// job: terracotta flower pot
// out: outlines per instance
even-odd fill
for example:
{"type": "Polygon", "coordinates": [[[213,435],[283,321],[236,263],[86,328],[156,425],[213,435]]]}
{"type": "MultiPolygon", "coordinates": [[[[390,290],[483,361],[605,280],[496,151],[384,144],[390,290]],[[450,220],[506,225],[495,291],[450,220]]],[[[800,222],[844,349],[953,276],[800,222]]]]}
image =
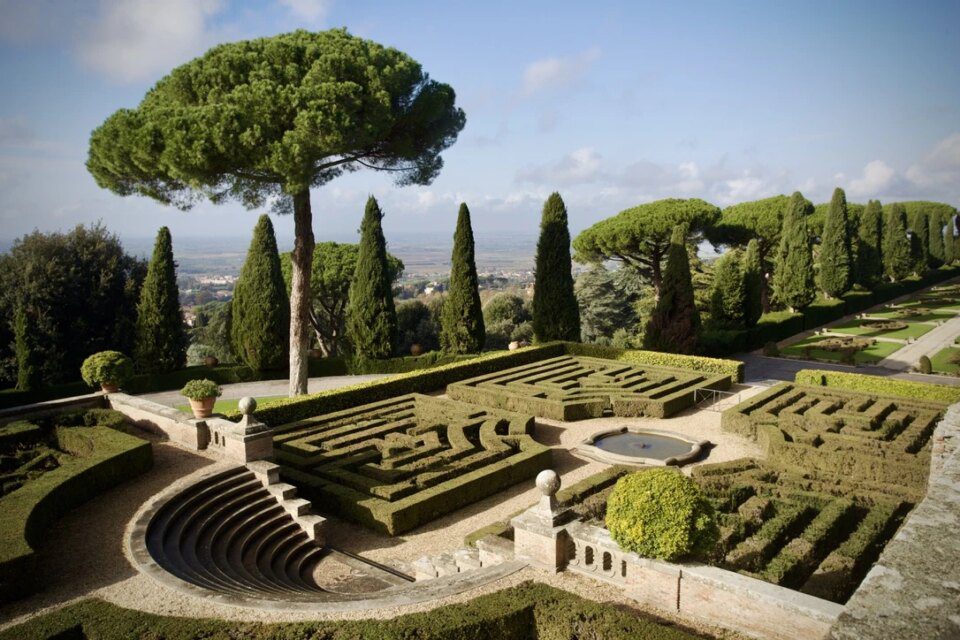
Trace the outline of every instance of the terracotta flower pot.
{"type": "Polygon", "coordinates": [[[312,359],[319,359],[323,357],[323,352],[319,349],[309,349],[308,352],[308,357],[312,359]]]}
{"type": "Polygon", "coordinates": [[[410,347],[410,354],[413,356],[419,356],[423,354],[424,350],[422,346],[418,343],[413,343],[410,347]]]}
{"type": "Polygon", "coordinates": [[[190,405],[194,415],[198,419],[211,417],[216,400],[216,397],[209,397],[198,400],[189,399],[190,405]]]}
{"type": "Polygon", "coordinates": [[[209,367],[216,367],[219,363],[219,359],[214,356],[206,356],[204,359],[204,364],[209,367]]]}
{"type": "Polygon", "coordinates": [[[109,382],[101,382],[101,388],[104,393],[115,393],[119,391],[119,385],[115,383],[109,382]]]}

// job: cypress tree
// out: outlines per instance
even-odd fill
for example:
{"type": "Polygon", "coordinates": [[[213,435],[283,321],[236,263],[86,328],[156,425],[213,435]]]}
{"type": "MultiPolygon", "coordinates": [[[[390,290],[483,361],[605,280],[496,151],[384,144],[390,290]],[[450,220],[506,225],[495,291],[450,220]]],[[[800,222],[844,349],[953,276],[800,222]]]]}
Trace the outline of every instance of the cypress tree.
{"type": "Polygon", "coordinates": [[[644,336],[644,347],[653,350],[687,354],[692,353],[696,345],[700,326],[700,316],[695,304],[694,294],[686,245],[687,229],[686,225],[682,224],[675,227],[672,233],[660,296],[647,324],[644,336]]]}
{"type": "Polygon", "coordinates": [[[255,227],[244,265],[235,286],[231,312],[231,338],[234,352],[243,363],[255,370],[281,369],[287,366],[289,342],[289,304],[273,227],[268,215],[261,215],[255,227]]]}
{"type": "Polygon", "coordinates": [[[944,260],[946,265],[952,265],[957,259],[957,249],[956,240],[954,234],[955,226],[953,216],[949,216],[946,220],[944,232],[944,260]]]}
{"type": "Polygon", "coordinates": [[[13,322],[14,344],[14,351],[17,367],[17,374],[16,391],[29,391],[37,389],[41,382],[41,377],[35,340],[35,334],[32,329],[29,316],[25,304],[19,303],[15,307],[13,322]]]}
{"type": "Polygon", "coordinates": [[[159,229],[152,256],[142,287],[137,311],[136,338],[134,349],[135,359],[139,370],[148,373],[168,372],[182,368],[185,364],[188,341],[178,297],[178,289],[176,279],[176,264],[173,256],[171,234],[166,226],[159,229]]]}
{"type": "Polygon", "coordinates": [[[533,315],[532,321],[535,339],[539,342],[555,340],[580,341],[580,317],[578,303],[574,291],[567,210],[559,194],[555,192],[548,197],[543,208],[535,265],[535,285],[532,305],[533,315]]]}
{"type": "Polygon", "coordinates": [[[929,261],[928,264],[933,268],[938,268],[944,264],[945,260],[945,252],[943,231],[944,227],[944,222],[940,215],[936,214],[932,214],[928,217],[929,225],[928,257],[929,261]]]}
{"type": "Polygon", "coordinates": [[[785,216],[773,279],[773,285],[777,299],[792,311],[802,310],[814,300],[816,295],[811,244],[806,218],[813,209],[799,191],[792,195],[785,216]]]}
{"type": "Polygon", "coordinates": [[[485,338],[485,327],[482,313],[475,259],[474,239],[470,219],[470,212],[465,203],[460,204],[453,246],[451,272],[448,292],[444,300],[441,315],[441,345],[443,350],[450,353],[476,353],[483,349],[485,338]]]}
{"type": "Polygon", "coordinates": [[[910,225],[910,238],[909,242],[911,258],[913,270],[917,275],[921,275],[925,274],[930,263],[929,244],[929,220],[926,212],[919,212],[914,215],[910,225]]]}
{"type": "Polygon", "coordinates": [[[881,203],[876,200],[870,200],[861,216],[858,232],[857,283],[867,288],[872,288],[879,280],[883,272],[882,253],[883,223],[883,213],[881,203]]]}
{"type": "Polygon", "coordinates": [[[828,298],[837,298],[849,289],[852,282],[852,267],[853,267],[847,205],[844,191],[836,187],[826,216],[820,250],[820,287],[828,298]]]}
{"type": "Polygon", "coordinates": [[[356,354],[362,358],[386,358],[391,355],[396,338],[397,324],[390,271],[387,259],[386,243],[382,228],[382,213],[375,198],[370,196],[367,202],[364,216],[361,226],[361,235],[355,270],[350,288],[346,322],[346,329],[356,354]]]}
{"type": "Polygon", "coordinates": [[[909,275],[912,268],[910,246],[907,230],[905,210],[901,204],[895,203],[888,208],[884,229],[884,238],[882,255],[885,275],[893,282],[900,281],[909,275]]]}
{"type": "Polygon", "coordinates": [[[719,260],[716,267],[710,300],[710,321],[715,327],[727,329],[741,329],[745,327],[746,317],[746,294],[741,252],[736,249],[732,249],[722,256],[719,260]]]}
{"type": "Polygon", "coordinates": [[[763,271],[758,239],[752,239],[748,242],[743,261],[744,314],[744,325],[749,328],[756,325],[763,312],[763,271]]]}

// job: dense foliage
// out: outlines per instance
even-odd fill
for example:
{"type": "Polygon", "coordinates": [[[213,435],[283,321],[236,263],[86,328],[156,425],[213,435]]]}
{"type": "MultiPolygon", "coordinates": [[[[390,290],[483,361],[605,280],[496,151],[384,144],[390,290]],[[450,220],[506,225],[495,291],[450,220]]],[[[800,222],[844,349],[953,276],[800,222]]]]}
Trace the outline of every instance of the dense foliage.
{"type": "Polygon", "coordinates": [[[134,366],[132,360],[122,353],[115,351],[103,351],[92,355],[85,359],[81,367],[81,376],[85,383],[92,387],[102,384],[109,384],[122,386],[134,376],[134,366]]]}
{"type": "Polygon", "coordinates": [[[222,301],[213,301],[194,308],[194,323],[190,330],[191,345],[188,351],[188,365],[202,364],[201,360],[207,356],[216,357],[221,363],[235,362],[231,335],[232,313],[232,302],[222,301]],[[190,362],[191,356],[196,361],[190,362]]]}
{"type": "Polygon", "coordinates": [[[766,279],[764,269],[764,262],[760,253],[759,240],[752,239],[748,242],[743,261],[744,316],[745,326],[749,328],[756,325],[763,313],[764,291],[766,279]]]}
{"type": "Polygon", "coordinates": [[[644,347],[656,351],[664,351],[682,354],[691,354],[695,348],[700,328],[700,315],[696,307],[686,244],[687,230],[683,224],[674,229],[661,289],[655,308],[647,323],[644,335],[644,347]]]}
{"type": "Polygon", "coordinates": [[[157,236],[152,257],[144,279],[137,311],[136,340],[134,347],[134,359],[139,370],[148,373],[163,373],[181,368],[185,365],[188,340],[179,302],[179,294],[176,279],[176,265],[174,261],[171,237],[168,227],[161,227],[157,236]]]}
{"type": "Polygon", "coordinates": [[[842,189],[836,187],[827,213],[820,247],[819,260],[820,267],[819,278],[821,288],[828,298],[839,297],[849,289],[852,283],[854,266],[851,246],[850,225],[848,217],[846,197],[842,189]]]}
{"type": "Polygon", "coordinates": [[[883,213],[881,203],[876,200],[870,200],[867,204],[861,217],[858,231],[857,258],[857,283],[868,288],[872,288],[881,280],[883,271],[883,255],[882,251],[883,231],[883,213]]]}
{"type": "Polygon", "coordinates": [[[220,386],[214,381],[207,379],[195,379],[187,382],[180,391],[181,395],[189,399],[197,401],[209,398],[219,397],[222,393],[220,386]]]}
{"type": "Polygon", "coordinates": [[[432,312],[429,306],[418,300],[408,300],[402,302],[396,307],[397,323],[397,343],[396,354],[401,355],[411,354],[412,345],[418,345],[423,352],[439,349],[439,336],[440,332],[439,317],[432,312]]]}
{"type": "Polygon", "coordinates": [[[669,561],[711,552],[719,534],[712,505],[695,482],[675,469],[658,468],[627,475],[617,481],[607,505],[606,524],[613,539],[624,549],[642,556],[669,561]]]}
{"type": "Polygon", "coordinates": [[[579,341],[581,332],[579,311],[574,289],[570,251],[570,239],[566,207],[559,194],[555,192],[548,197],[543,208],[535,261],[535,281],[532,308],[534,338],[540,342],[559,340],[579,341]]]}
{"type": "Polygon", "coordinates": [[[530,340],[533,336],[533,330],[529,305],[519,296],[509,293],[498,293],[492,297],[484,304],[482,309],[486,334],[485,345],[486,349],[502,349],[507,347],[511,341],[530,340]]]}
{"type": "Polygon", "coordinates": [[[387,358],[392,354],[396,340],[397,324],[392,287],[393,274],[390,269],[387,258],[386,243],[382,228],[382,213],[375,198],[369,196],[360,230],[361,235],[354,272],[349,291],[349,300],[346,315],[346,329],[354,349],[355,354],[363,358],[387,358]]]}
{"type": "Polygon", "coordinates": [[[776,259],[773,281],[773,287],[777,300],[786,306],[792,311],[805,308],[815,299],[814,271],[810,237],[805,217],[812,211],[812,206],[799,192],[795,192],[791,197],[788,209],[785,216],[780,245],[776,259]]]}
{"type": "Polygon", "coordinates": [[[907,229],[906,212],[900,203],[895,203],[887,209],[885,222],[883,227],[884,235],[882,257],[885,275],[893,282],[897,282],[907,277],[912,272],[911,249],[907,229]]]}
{"type": "Polygon", "coordinates": [[[470,218],[470,212],[465,203],[460,204],[453,244],[451,273],[448,291],[444,300],[441,316],[441,345],[444,351],[452,353],[478,353],[484,348],[485,328],[479,293],[475,256],[474,238],[470,218]]]}
{"type": "Polygon", "coordinates": [[[231,317],[231,336],[234,352],[243,363],[255,370],[283,369],[287,364],[289,341],[289,303],[282,273],[274,230],[268,215],[261,215],[255,228],[245,261],[235,285],[232,302],[231,317]]]}
{"type": "Polygon", "coordinates": [[[714,279],[710,299],[710,323],[715,327],[727,329],[743,329],[746,325],[746,293],[741,252],[737,249],[731,249],[719,259],[714,274],[714,279]]]}
{"type": "Polygon", "coordinates": [[[593,265],[590,269],[578,275],[574,286],[580,312],[581,338],[584,342],[592,342],[608,343],[617,331],[635,331],[639,322],[634,305],[637,296],[620,282],[627,269],[622,268],[612,272],[601,265],[593,265]]]}
{"type": "Polygon", "coordinates": [[[41,384],[38,349],[36,342],[36,335],[30,324],[30,319],[24,304],[18,304],[15,309],[13,321],[13,341],[16,369],[16,383],[15,390],[20,391],[31,391],[37,389],[41,384]]]}
{"type": "Polygon", "coordinates": [[[87,167],[99,185],[121,195],[141,194],[186,209],[204,197],[216,203],[234,199],[253,209],[272,199],[283,209],[293,211],[295,228],[291,306],[290,392],[306,393],[306,350],[309,339],[310,279],[314,245],[310,191],[347,172],[365,167],[391,171],[399,184],[429,184],[442,168],[441,153],[454,142],[465,123],[464,113],[456,107],[453,88],[430,79],[416,61],[399,51],[336,29],[322,32],[297,31],[272,37],[219,45],[173,71],[154,86],[135,109],[119,109],[91,134],[87,167]]]}

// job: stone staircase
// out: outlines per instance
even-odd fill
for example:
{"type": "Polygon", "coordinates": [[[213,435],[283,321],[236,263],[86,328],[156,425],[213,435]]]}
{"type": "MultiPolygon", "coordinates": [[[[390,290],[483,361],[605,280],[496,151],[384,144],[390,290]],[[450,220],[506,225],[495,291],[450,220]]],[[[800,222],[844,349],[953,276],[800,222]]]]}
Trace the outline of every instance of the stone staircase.
{"type": "Polygon", "coordinates": [[[513,546],[510,541],[494,536],[489,536],[478,541],[476,547],[459,548],[449,552],[421,557],[412,563],[412,572],[416,581],[424,581],[456,574],[469,572],[503,563],[513,559],[513,546]]]}
{"type": "Polygon", "coordinates": [[[283,508],[303,530],[312,541],[319,546],[323,546],[325,542],[323,528],[325,521],[323,517],[312,513],[311,504],[308,500],[296,497],[296,488],[292,485],[280,481],[280,467],[273,463],[263,460],[248,462],[246,466],[283,508]]]}

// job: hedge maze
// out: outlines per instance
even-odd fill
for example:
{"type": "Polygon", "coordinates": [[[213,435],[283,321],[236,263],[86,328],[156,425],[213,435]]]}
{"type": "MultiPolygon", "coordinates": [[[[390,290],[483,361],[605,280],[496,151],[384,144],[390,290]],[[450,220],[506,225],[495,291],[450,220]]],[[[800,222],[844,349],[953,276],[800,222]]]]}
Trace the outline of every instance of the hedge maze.
{"type": "Polygon", "coordinates": [[[567,355],[544,360],[450,384],[447,389],[449,397],[461,401],[563,421],[572,421],[603,416],[610,412],[617,416],[636,416],[667,417],[693,405],[696,390],[727,390],[731,383],[729,375],[703,373],[692,371],[631,364],[602,359],[567,355]]]}
{"type": "Polygon", "coordinates": [[[301,494],[322,510],[330,511],[390,535],[401,533],[528,478],[550,465],[551,449],[536,443],[529,434],[533,427],[533,417],[417,394],[410,394],[284,425],[275,430],[275,455],[285,477],[297,485],[301,494]]]}

